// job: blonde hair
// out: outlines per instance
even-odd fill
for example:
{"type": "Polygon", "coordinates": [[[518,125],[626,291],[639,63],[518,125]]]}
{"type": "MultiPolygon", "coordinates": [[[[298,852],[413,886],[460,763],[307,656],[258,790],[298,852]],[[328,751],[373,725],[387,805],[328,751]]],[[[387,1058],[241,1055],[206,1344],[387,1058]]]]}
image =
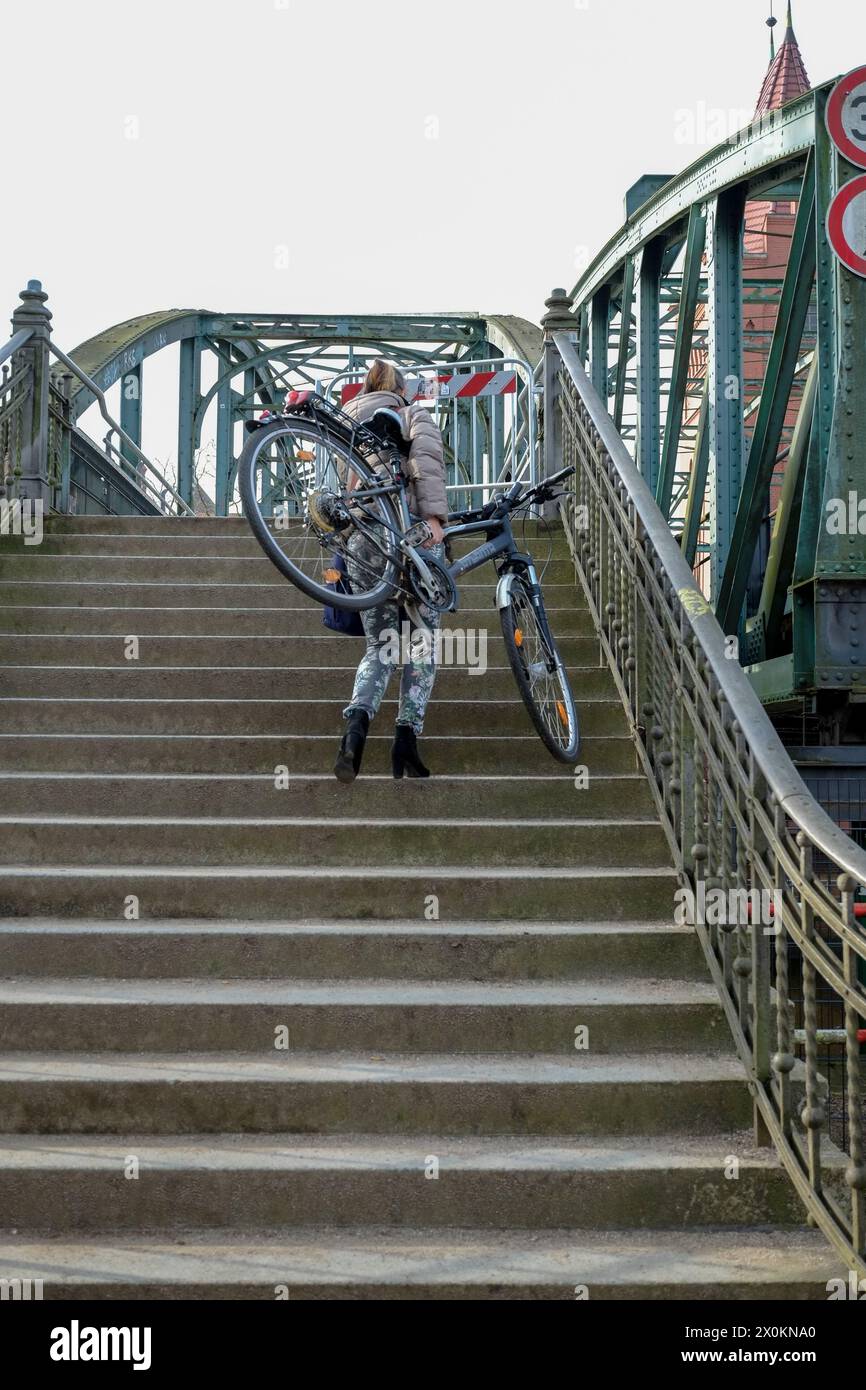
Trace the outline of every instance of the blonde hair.
{"type": "Polygon", "coordinates": [[[405,393],[405,380],[401,372],[389,361],[379,359],[372,364],[367,373],[364,384],[363,394],[381,391],[390,391],[400,395],[405,393]]]}

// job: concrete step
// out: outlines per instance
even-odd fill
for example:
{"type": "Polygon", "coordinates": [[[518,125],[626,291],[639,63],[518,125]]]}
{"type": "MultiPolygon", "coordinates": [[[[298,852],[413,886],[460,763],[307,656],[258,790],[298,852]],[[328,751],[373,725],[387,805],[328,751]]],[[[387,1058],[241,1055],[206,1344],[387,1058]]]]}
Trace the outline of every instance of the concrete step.
{"type": "Polygon", "coordinates": [[[605,1056],[572,1052],[571,1056],[469,1055],[274,1052],[193,1053],[151,1055],[11,1052],[0,1055],[0,1132],[7,1134],[223,1134],[232,1133],[379,1134],[647,1136],[685,1132],[694,1137],[748,1125],[751,1107],[741,1064],[729,1055],[640,1052],[636,1055],[605,1056]]]}
{"type": "MultiPolygon", "coordinates": [[[[194,557],[198,556],[252,558],[266,558],[248,525],[245,532],[232,526],[223,531],[212,528],[192,533],[133,534],[116,531],[57,530],[48,526],[39,546],[29,545],[20,537],[0,536],[0,555],[24,553],[147,556],[166,552],[176,556],[194,557]]],[[[517,539],[521,549],[532,553],[539,567],[550,557],[559,560],[571,559],[565,535],[560,531],[552,537],[531,536],[525,548],[518,530],[517,539]]],[[[484,537],[452,538],[452,555],[464,555],[482,543],[484,537]]],[[[289,554],[301,550],[301,542],[285,540],[284,548],[289,554]]],[[[311,553],[308,540],[306,554],[311,553]]]]}
{"type": "Polygon", "coordinates": [[[731,1045],[717,993],[711,982],[646,980],[614,981],[532,981],[478,982],[457,978],[444,982],[397,980],[212,980],[189,979],[16,978],[0,980],[0,1051],[184,1053],[273,1052],[281,1029],[287,1029],[290,1049],[307,1053],[340,1051],[416,1054],[425,1052],[570,1055],[575,1049],[575,1028],[587,1029],[585,1054],[595,1057],[630,1053],[636,1043],[658,1054],[729,1052],[731,1045]]]}
{"type": "Polygon", "coordinates": [[[827,1280],[847,1275],[819,1232],[778,1230],[739,1231],[505,1232],[465,1229],[384,1231],[378,1228],[314,1228],[270,1235],[238,1230],[230,1238],[214,1232],[185,1232],[182,1241],[157,1235],[109,1235],[41,1241],[19,1236],[4,1238],[0,1250],[3,1266],[25,1277],[43,1279],[45,1299],[268,1299],[366,1299],[575,1300],[575,1289],[587,1289],[592,1300],[732,1300],[827,1301],[827,1280]]]}
{"type": "Polygon", "coordinates": [[[205,818],[151,817],[0,817],[0,863],[43,865],[51,863],[137,865],[340,866],[394,863],[410,866],[466,865],[539,867],[590,863],[617,871],[620,867],[669,866],[671,856],[660,824],[645,818],[500,819],[408,817],[397,785],[392,782],[389,795],[383,792],[378,818],[337,817],[205,818]]]}
{"type": "MultiPolygon", "coordinates": [[[[306,609],[321,624],[321,605],[305,596],[297,587],[279,577],[272,567],[276,580],[247,583],[179,582],[156,579],[149,581],[126,581],[107,577],[83,580],[53,574],[40,579],[35,573],[17,580],[4,573],[0,579],[0,610],[15,605],[90,606],[108,603],[112,607],[205,608],[257,608],[306,609]]],[[[450,615],[449,622],[469,621],[469,615],[485,613],[498,623],[495,607],[496,574],[491,570],[490,576],[482,581],[471,579],[461,583],[459,616],[450,615]]],[[[578,614],[573,583],[553,583],[544,578],[544,596],[555,632],[558,626],[555,616],[558,610],[565,610],[569,615],[578,614]]]]}
{"type": "MultiPolygon", "coordinates": [[[[287,585],[268,557],[260,550],[239,558],[211,552],[203,555],[175,555],[169,545],[152,546],[150,554],[134,555],[101,552],[86,554],[69,553],[64,546],[57,552],[41,547],[30,547],[18,552],[0,550],[0,584],[16,581],[55,582],[98,582],[109,588],[120,582],[127,584],[157,583],[175,586],[227,585],[252,586],[287,585]]],[[[569,558],[549,560],[544,570],[543,585],[574,587],[574,566],[569,558]]],[[[497,577],[491,563],[481,567],[459,585],[462,590],[474,583],[494,589],[497,577]]],[[[318,577],[330,558],[323,551],[318,555],[308,548],[301,564],[308,575],[318,577]]],[[[286,545],[285,550],[290,556],[302,553],[286,545]]],[[[540,555],[538,569],[542,568],[544,556],[540,555]]]]}
{"type": "Polygon", "coordinates": [[[642,921],[512,922],[325,921],[321,922],[246,921],[223,923],[205,919],[125,922],[34,918],[0,922],[0,957],[5,975],[154,979],[195,976],[202,980],[255,978],[328,979],[374,978],[449,981],[455,977],[492,983],[505,980],[627,980],[644,977],[682,981],[706,981],[706,964],[697,936],[691,928],[642,921]]]}
{"type": "Polygon", "coordinates": [[[237,775],[164,773],[151,776],[139,773],[0,773],[0,805],[7,816],[95,816],[221,817],[350,816],[365,819],[393,812],[413,818],[476,818],[481,806],[490,817],[572,817],[591,813],[595,819],[619,819],[626,810],[630,819],[656,819],[646,778],[627,774],[590,776],[588,787],[579,790],[565,769],[545,775],[437,775],[427,780],[405,778],[396,782],[390,774],[367,774],[348,786],[337,782],[332,773],[290,776],[285,786],[272,775],[237,775]]]}
{"type": "Polygon", "coordinates": [[[675,1134],[646,1139],[603,1136],[593,1140],[490,1137],[345,1135],[322,1138],[308,1135],[167,1137],[140,1135],[119,1140],[97,1136],[4,1136],[0,1142],[0,1175],[4,1196],[4,1221],[20,1234],[73,1227],[76,1232],[166,1230],[179,1226],[209,1230],[241,1227],[266,1232],[315,1224],[333,1227],[423,1228],[429,1232],[472,1225],[482,1230],[620,1229],[669,1231],[754,1224],[790,1227],[802,1222],[802,1206],[773,1152],[754,1149],[748,1132],[721,1132],[693,1139],[675,1134]],[[122,1176],[133,1153],[140,1164],[135,1181],[122,1176]],[[726,1176],[732,1156],[738,1160],[736,1183],[726,1176]]]}
{"type": "MultiPolygon", "coordinates": [[[[343,729],[342,706],[351,699],[351,685],[347,682],[344,699],[194,699],[152,698],[134,699],[42,698],[0,698],[0,725],[6,733],[74,733],[183,735],[265,735],[330,734],[338,738],[343,729]]],[[[433,699],[426,716],[425,734],[447,736],[458,730],[465,737],[488,735],[492,729],[501,735],[522,734],[534,727],[515,687],[512,699],[433,699]]],[[[625,734],[626,720],[619,700],[588,700],[577,698],[581,735],[597,737],[625,734]]],[[[381,707],[381,720],[393,727],[399,702],[387,695],[381,707]]]]}
{"type": "Polygon", "coordinates": [[[612,872],[609,867],[536,868],[530,875],[524,867],[442,866],[304,867],[128,865],[68,866],[46,864],[41,866],[6,865],[0,878],[0,917],[29,916],[95,917],[120,921],[135,898],[142,918],[208,917],[236,921],[248,918],[252,907],[260,918],[298,921],[313,918],[402,920],[416,911],[419,923],[438,910],[440,921],[538,919],[553,921],[629,920],[638,910],[647,921],[671,921],[677,880],[672,868],[623,866],[612,872]]]}
{"type": "MultiPolygon", "coordinates": [[[[80,635],[102,639],[137,635],[152,664],[214,664],[207,642],[222,639],[216,664],[253,665],[321,664],[356,661],[363,650],[363,639],[333,633],[324,628],[321,607],[202,607],[142,607],[74,605],[67,591],[54,593],[57,602],[50,606],[17,602],[0,609],[0,637],[15,637],[15,645],[8,650],[12,659],[29,664],[49,659],[50,652],[60,652],[53,660],[64,661],[68,646],[43,646],[47,638],[74,640],[80,635]]],[[[568,606],[547,610],[564,659],[578,665],[599,664],[599,643],[587,611],[568,606]]],[[[495,607],[486,605],[473,609],[466,608],[445,620],[443,631],[486,631],[489,651],[502,650],[501,629],[495,607]]],[[[117,654],[117,641],[105,644],[104,664],[114,660],[117,654]]]]}
{"type": "MultiPolygon", "coordinates": [[[[171,772],[209,774],[259,773],[273,777],[275,767],[289,767],[291,776],[327,773],[332,769],[340,731],[338,717],[333,732],[319,735],[279,735],[51,734],[0,734],[0,769],[5,771],[102,772],[126,774],[171,772]]],[[[574,773],[552,759],[536,735],[529,733],[521,735],[424,736],[423,753],[434,774],[493,774],[497,767],[507,767],[509,774],[529,773],[558,775],[573,781],[574,773]]],[[[596,774],[635,772],[636,758],[631,739],[624,735],[581,738],[580,759],[589,772],[589,786],[596,774]]],[[[365,749],[363,775],[390,775],[390,752],[394,729],[385,721],[386,733],[370,735],[365,749]]]]}
{"type": "MultiPolygon", "coordinates": [[[[148,666],[142,659],[112,666],[71,665],[65,666],[1,664],[9,649],[0,639],[0,696],[13,698],[88,699],[197,699],[205,688],[210,699],[242,700],[329,699],[344,705],[351,695],[357,664],[324,667],[300,666],[247,668],[148,666]]],[[[508,701],[520,696],[510,666],[481,668],[463,663],[458,665],[438,664],[434,699],[448,698],[485,701],[508,701]]],[[[577,701],[615,698],[613,679],[603,668],[570,668],[568,675],[577,701]]],[[[343,656],[361,656],[361,649],[344,651],[343,656]]]]}

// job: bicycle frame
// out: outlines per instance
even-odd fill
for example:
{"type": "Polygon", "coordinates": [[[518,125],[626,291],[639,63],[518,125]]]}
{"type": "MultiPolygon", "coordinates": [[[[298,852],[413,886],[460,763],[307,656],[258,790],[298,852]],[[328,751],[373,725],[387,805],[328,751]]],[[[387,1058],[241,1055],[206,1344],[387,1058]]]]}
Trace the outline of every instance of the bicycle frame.
{"type": "MultiPolygon", "coordinates": [[[[500,517],[480,518],[470,521],[459,521],[444,527],[445,540],[466,536],[485,535],[485,542],[445,567],[453,582],[488,562],[503,558],[509,566],[504,573],[497,566],[498,580],[496,594],[496,608],[501,609],[507,606],[515,577],[522,575],[546,640],[552,644],[553,640],[542,598],[541,588],[532,557],[518,549],[513,532],[510,514],[500,517]]],[[[377,488],[358,488],[352,493],[356,500],[389,495],[398,509],[403,535],[398,537],[402,550],[422,572],[426,571],[423,554],[405,542],[405,534],[412,525],[403,475],[394,460],[395,479],[377,488]]]]}

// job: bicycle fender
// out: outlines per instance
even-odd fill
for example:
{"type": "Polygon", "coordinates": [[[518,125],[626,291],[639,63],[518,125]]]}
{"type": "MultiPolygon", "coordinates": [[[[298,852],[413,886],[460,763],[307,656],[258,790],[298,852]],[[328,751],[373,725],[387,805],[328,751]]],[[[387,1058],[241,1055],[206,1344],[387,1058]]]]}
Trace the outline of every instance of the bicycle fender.
{"type": "Polygon", "coordinates": [[[509,606],[512,586],[518,577],[514,572],[509,572],[501,576],[497,584],[495,603],[497,608],[501,610],[509,606]]]}

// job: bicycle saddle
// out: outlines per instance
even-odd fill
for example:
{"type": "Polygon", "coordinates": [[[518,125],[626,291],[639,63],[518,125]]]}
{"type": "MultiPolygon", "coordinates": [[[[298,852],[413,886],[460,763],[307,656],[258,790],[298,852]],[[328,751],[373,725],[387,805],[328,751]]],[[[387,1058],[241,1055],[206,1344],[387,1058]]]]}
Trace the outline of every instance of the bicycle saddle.
{"type": "Polygon", "coordinates": [[[396,446],[404,453],[408,452],[408,444],[404,437],[402,420],[398,412],[390,407],[379,407],[366,423],[365,427],[384,442],[396,446]]]}

